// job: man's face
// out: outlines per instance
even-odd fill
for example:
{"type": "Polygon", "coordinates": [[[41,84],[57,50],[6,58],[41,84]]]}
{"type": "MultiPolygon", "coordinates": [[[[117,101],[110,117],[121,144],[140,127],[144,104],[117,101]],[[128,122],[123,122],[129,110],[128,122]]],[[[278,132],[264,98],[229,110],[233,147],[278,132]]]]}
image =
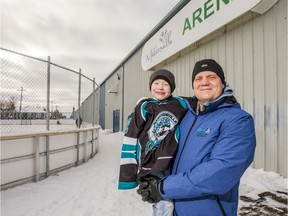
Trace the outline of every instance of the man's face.
{"type": "Polygon", "coordinates": [[[198,73],[195,78],[193,83],[194,91],[195,95],[201,105],[202,105],[207,102],[217,99],[222,93],[224,86],[219,76],[215,73],[211,71],[204,71],[199,73],[198,73]]]}

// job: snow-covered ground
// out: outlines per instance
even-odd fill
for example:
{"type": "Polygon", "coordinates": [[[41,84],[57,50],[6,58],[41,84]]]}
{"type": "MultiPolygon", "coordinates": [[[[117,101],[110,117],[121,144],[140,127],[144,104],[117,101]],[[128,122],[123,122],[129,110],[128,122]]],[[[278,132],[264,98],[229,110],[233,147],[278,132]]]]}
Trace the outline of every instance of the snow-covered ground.
{"type": "MultiPolygon", "coordinates": [[[[121,148],[123,133],[111,133],[110,130],[100,131],[100,138],[99,153],[85,164],[59,173],[58,175],[52,176],[37,183],[30,183],[3,191],[1,191],[1,215],[4,216],[110,216],[148,216],[152,213],[150,204],[142,202],[136,190],[124,191],[118,191],[117,186],[121,148]]],[[[239,215],[251,215],[268,216],[287,215],[287,179],[273,172],[266,172],[261,169],[258,170],[249,168],[242,178],[240,189],[239,215]]]]}

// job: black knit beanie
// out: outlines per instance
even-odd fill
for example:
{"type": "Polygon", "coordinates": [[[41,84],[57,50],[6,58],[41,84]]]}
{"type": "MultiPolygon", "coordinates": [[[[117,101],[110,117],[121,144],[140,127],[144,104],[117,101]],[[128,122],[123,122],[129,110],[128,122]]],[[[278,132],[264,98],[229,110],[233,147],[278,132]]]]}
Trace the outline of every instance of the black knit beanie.
{"type": "Polygon", "coordinates": [[[149,79],[149,87],[151,91],[151,86],[153,82],[157,79],[162,79],[168,82],[170,86],[171,90],[171,94],[173,92],[176,86],[175,83],[175,78],[172,72],[169,71],[165,69],[160,69],[151,74],[150,78],[149,79]]]}
{"type": "Polygon", "coordinates": [[[198,73],[205,71],[211,71],[215,73],[219,76],[221,80],[224,85],[225,86],[226,86],[225,77],[222,67],[214,60],[212,59],[204,59],[197,62],[196,63],[193,70],[192,75],[192,87],[195,78],[198,73]]]}

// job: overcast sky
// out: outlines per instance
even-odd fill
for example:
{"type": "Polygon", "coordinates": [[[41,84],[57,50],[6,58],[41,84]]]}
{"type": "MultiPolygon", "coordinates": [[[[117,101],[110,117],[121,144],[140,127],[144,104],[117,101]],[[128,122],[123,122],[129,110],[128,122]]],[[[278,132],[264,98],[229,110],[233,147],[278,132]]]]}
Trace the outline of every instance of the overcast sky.
{"type": "Polygon", "coordinates": [[[1,47],[36,57],[47,59],[47,56],[51,56],[51,61],[62,66],[78,71],[80,67],[83,74],[91,78],[95,77],[96,82],[101,83],[112,71],[129,53],[164,17],[180,0],[79,0],[0,0],[1,4],[1,47]]]}

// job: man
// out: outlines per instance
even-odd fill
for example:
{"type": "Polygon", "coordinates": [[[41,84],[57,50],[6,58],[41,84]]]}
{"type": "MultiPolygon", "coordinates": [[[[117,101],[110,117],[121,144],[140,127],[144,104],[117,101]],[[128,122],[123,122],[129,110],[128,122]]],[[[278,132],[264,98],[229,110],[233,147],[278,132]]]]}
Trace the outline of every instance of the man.
{"type": "Polygon", "coordinates": [[[220,65],[215,61],[211,59],[204,59],[196,63],[192,75],[192,87],[196,96],[186,99],[188,111],[182,120],[180,127],[180,135],[179,144],[173,167],[172,174],[160,180],[152,179],[148,182],[140,182],[138,192],[142,197],[143,201],[147,201],[151,203],[163,199],[173,199],[175,206],[174,215],[187,216],[219,216],[217,215],[237,216],[239,183],[241,177],[253,160],[256,142],[254,124],[252,116],[240,108],[240,106],[233,95],[233,92],[226,83],[224,73],[220,65]]]}

